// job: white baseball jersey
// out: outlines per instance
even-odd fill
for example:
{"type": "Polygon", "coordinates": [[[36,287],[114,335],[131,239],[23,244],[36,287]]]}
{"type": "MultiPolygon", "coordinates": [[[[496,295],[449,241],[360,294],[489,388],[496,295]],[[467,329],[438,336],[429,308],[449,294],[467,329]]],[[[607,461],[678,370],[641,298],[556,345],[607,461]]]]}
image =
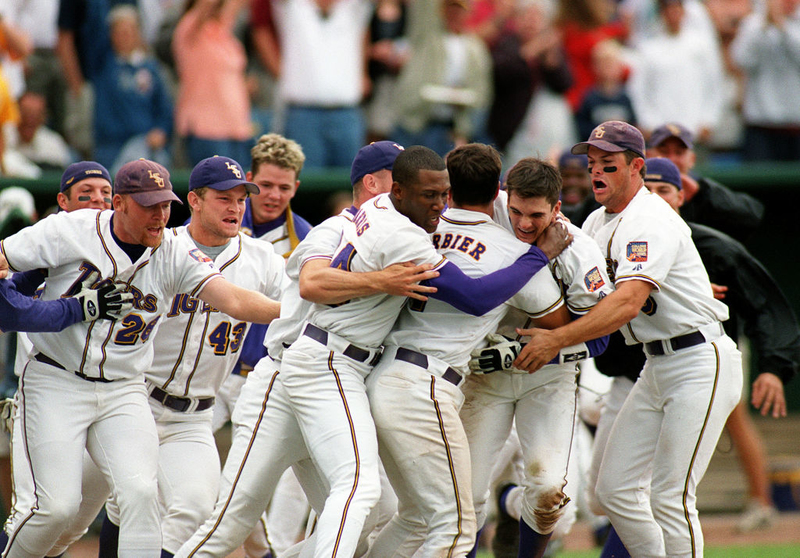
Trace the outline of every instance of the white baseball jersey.
{"type": "MultiPolygon", "coordinates": [[[[539,317],[551,312],[563,304],[561,292],[548,269],[543,269],[531,278],[522,289],[507,302],[481,316],[471,316],[440,300],[430,299],[423,304],[412,301],[401,312],[396,325],[385,341],[386,345],[405,347],[439,359],[465,374],[469,372],[468,364],[471,350],[483,343],[486,335],[495,331],[500,320],[510,306],[521,308],[533,317],[539,317]]],[[[480,277],[508,266],[530,249],[529,245],[518,240],[484,213],[454,208],[450,208],[443,214],[439,225],[432,237],[434,247],[470,277],[480,277]]]]}
{"type": "Polygon", "coordinates": [[[290,280],[281,299],[281,317],[270,324],[264,343],[271,357],[275,360],[279,360],[283,350],[299,336],[307,316],[313,307],[312,303],[301,298],[299,292],[299,274],[304,264],[315,259],[330,259],[339,245],[345,223],[352,222],[355,212],[352,207],[344,210],[338,215],[329,218],[312,229],[306,237],[295,249],[286,264],[286,273],[290,280]]]}
{"type": "MultiPolygon", "coordinates": [[[[162,318],[158,332],[153,341],[154,353],[153,364],[147,369],[146,378],[169,393],[180,396],[199,397],[210,397],[215,395],[235,364],[240,346],[250,326],[248,322],[237,321],[187,293],[181,293],[174,296],[167,312],[162,318]]],[[[282,291],[289,281],[284,272],[285,263],[282,257],[276,254],[270,243],[261,242],[239,233],[215,260],[215,265],[229,281],[241,287],[260,292],[275,300],[280,299],[282,291]]],[[[194,243],[185,226],[165,231],[165,236],[182,237],[189,243],[194,243]]]]}
{"type": "MultiPolygon", "coordinates": [[[[340,245],[332,261],[333,265],[349,271],[364,272],[381,270],[393,264],[411,261],[418,265],[429,263],[436,269],[447,262],[435,249],[427,233],[396,210],[388,194],[382,194],[364,204],[351,222],[346,223],[340,245]]],[[[312,309],[309,321],[362,347],[375,348],[380,346],[391,329],[406,298],[381,293],[354,299],[342,304],[334,306],[315,304],[312,309]]]]}
{"type": "Polygon", "coordinates": [[[100,377],[111,380],[134,377],[149,367],[153,357],[153,343],[148,343],[163,313],[167,312],[175,294],[182,291],[196,297],[209,281],[220,275],[213,263],[191,243],[179,236],[165,234],[159,247],[146,249],[136,262],[131,262],[128,256],[117,244],[110,233],[113,211],[80,210],[53,215],[4,240],[1,248],[13,270],[50,269],[42,297],[46,300],[55,299],[80,286],[80,282],[92,271],[97,270],[102,278],[125,284],[134,297],[134,310],[120,320],[76,324],[59,333],[38,333],[29,335],[36,350],[56,360],[67,369],[93,377],[100,377]]]}
{"type": "Polygon", "coordinates": [[[615,214],[607,213],[604,208],[599,208],[589,216],[583,226],[583,230],[593,237],[605,254],[609,278],[616,284],[630,280],[641,280],[651,283],[655,288],[636,318],[621,329],[628,345],[672,338],[696,330],[701,326],[729,319],[727,306],[713,297],[708,276],[691,237],[690,229],[682,219],[663,199],[642,187],[623,211],[615,214]]]}

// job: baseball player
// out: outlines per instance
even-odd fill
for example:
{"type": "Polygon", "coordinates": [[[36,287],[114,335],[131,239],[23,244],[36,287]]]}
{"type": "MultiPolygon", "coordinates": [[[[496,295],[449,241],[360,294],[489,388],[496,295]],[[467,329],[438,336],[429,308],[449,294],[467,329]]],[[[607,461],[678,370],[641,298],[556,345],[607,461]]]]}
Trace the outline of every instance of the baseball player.
{"type": "Polygon", "coordinates": [[[159,556],[161,551],[161,536],[156,495],[157,436],[140,371],[153,360],[152,344],[148,342],[176,292],[191,292],[212,306],[243,321],[269,321],[279,312],[279,304],[258,293],[237,287],[223,278],[204,253],[178,236],[163,234],[171,201],[176,200],[166,169],[150,161],[140,160],[125,164],[117,174],[112,211],[56,214],[2,241],[1,247],[11,269],[50,268],[42,297],[47,301],[69,293],[95,270],[105,283],[122,284],[134,296],[134,311],[105,326],[77,324],[57,334],[31,334],[35,352],[20,377],[20,421],[24,443],[22,448],[34,483],[35,504],[7,528],[9,535],[6,556],[44,556],[70,521],[80,503],[80,480],[84,447],[111,484],[121,513],[120,556],[159,556]]]}
{"type": "MultiPolygon", "coordinates": [[[[219,460],[211,426],[213,398],[235,363],[249,324],[235,320],[184,294],[177,294],[153,339],[155,356],[152,365],[144,374],[159,435],[159,488],[162,513],[163,555],[174,554],[211,512],[216,499],[219,475],[219,460]]],[[[279,298],[284,281],[284,262],[269,243],[262,243],[238,232],[246,198],[257,190],[255,185],[244,180],[245,174],[238,162],[226,157],[211,157],[197,164],[190,175],[188,200],[192,213],[190,225],[172,230],[172,234],[185,236],[215,262],[222,274],[234,284],[263,293],[272,298],[279,298]]],[[[84,464],[84,485],[81,512],[50,554],[58,555],[83,534],[109,496],[110,489],[96,469],[90,461],[84,464]],[[101,482],[101,488],[86,485],[101,482]]],[[[101,538],[101,555],[117,554],[114,542],[118,538],[119,510],[112,498],[107,507],[108,514],[101,538]]]]}
{"type": "MultiPolygon", "coordinates": [[[[354,201],[353,207],[315,227],[289,258],[287,270],[293,280],[283,296],[282,317],[269,327],[266,343],[270,352],[248,376],[232,418],[235,426],[233,440],[223,472],[219,499],[212,515],[180,550],[176,556],[221,556],[229,554],[242,542],[268,501],[280,476],[288,466],[293,465],[316,512],[321,512],[328,492],[327,481],[320,478],[311,462],[300,431],[282,385],[279,373],[282,353],[300,335],[312,303],[300,299],[298,279],[300,267],[310,261],[320,260],[329,262],[340,241],[344,222],[352,220],[359,206],[380,193],[388,192],[392,184],[391,171],[395,159],[402,148],[393,142],[376,142],[361,149],[354,160],[351,173],[354,201]]],[[[422,297],[435,289],[415,284],[421,280],[435,276],[436,272],[426,271],[424,266],[417,267],[395,266],[372,273],[346,273],[326,265],[324,270],[329,276],[328,287],[338,289],[343,297],[350,298],[383,292],[403,296],[422,297]]]]}
{"type": "MultiPolygon", "coordinates": [[[[311,224],[292,211],[290,204],[299,187],[299,177],[305,161],[305,156],[299,143],[274,133],[261,136],[251,150],[251,166],[246,178],[259,187],[259,192],[248,199],[242,223],[242,232],[260,240],[271,243],[277,253],[286,259],[311,230],[311,224]]],[[[282,484],[283,490],[278,492],[271,509],[280,506],[280,510],[266,515],[261,524],[244,543],[247,558],[261,558],[269,545],[277,554],[294,543],[308,512],[308,506],[289,470],[282,484]],[[273,536],[267,541],[265,525],[273,536]]],[[[266,353],[264,345],[266,325],[255,324],[246,337],[232,375],[224,383],[214,409],[214,425],[215,431],[230,419],[246,376],[266,353]]]]}
{"type": "Polygon", "coordinates": [[[702,556],[703,541],[695,503],[696,485],[703,476],[728,415],[740,399],[742,384],[741,356],[732,340],[725,335],[720,322],[728,318],[727,308],[713,297],[709,281],[686,224],[661,198],[648,192],[642,183],[645,172],[643,135],[635,128],[624,122],[610,121],[597,126],[587,141],[574,145],[572,152],[587,153],[595,198],[604,206],[591,214],[582,228],[594,237],[607,257],[608,275],[616,289],[583,317],[555,330],[520,330],[533,336],[514,364],[534,372],[556,355],[559,349],[621,328],[629,344],[642,342],[647,359],[640,377],[622,407],[610,433],[598,477],[595,494],[632,556],[702,556]],[[652,466],[649,497],[644,495],[639,483],[652,466]]]}
{"type": "MultiPolygon", "coordinates": [[[[476,521],[472,498],[469,449],[459,413],[464,398],[459,387],[468,371],[469,352],[484,342],[487,334],[494,332],[507,307],[501,305],[479,316],[466,315],[444,301],[430,300],[424,304],[411,303],[402,310],[392,330],[386,338],[383,358],[367,379],[367,391],[378,434],[381,458],[398,498],[398,512],[379,534],[370,550],[370,557],[412,556],[421,542],[423,556],[463,556],[474,546],[476,534],[476,521]]],[[[530,248],[491,220],[493,203],[498,191],[501,166],[500,156],[491,146],[470,143],[452,151],[446,159],[450,185],[450,208],[444,213],[432,238],[438,253],[455,263],[471,277],[480,277],[504,267],[530,248]]],[[[535,274],[509,302],[538,318],[558,311],[564,305],[561,292],[549,271],[535,274]]],[[[556,255],[559,247],[545,244],[541,247],[549,257],[556,255]]],[[[365,217],[372,223],[372,204],[366,204],[365,217]]],[[[559,326],[566,317],[565,311],[555,322],[559,326]]]]}
{"type": "MultiPolygon", "coordinates": [[[[524,487],[519,549],[519,557],[541,557],[557,522],[564,516],[569,499],[564,492],[577,415],[576,392],[579,361],[602,353],[608,340],[604,338],[564,349],[558,357],[533,375],[513,368],[502,371],[501,360],[469,377],[464,387],[465,405],[462,415],[472,457],[473,493],[480,526],[485,521],[493,464],[480,457],[499,453],[515,421],[523,455],[524,487]]],[[[535,244],[547,226],[555,221],[560,209],[561,177],[557,168],[537,158],[521,159],[509,172],[503,197],[508,203],[496,212],[496,220],[514,233],[520,241],[535,244]]],[[[574,239],[573,243],[550,263],[550,270],[564,295],[569,313],[574,317],[585,314],[612,290],[605,268],[604,258],[594,240],[572,224],[566,224],[574,239]]],[[[499,334],[515,338],[515,327],[528,327],[530,316],[512,307],[500,325],[499,334]]],[[[477,354],[478,363],[489,363],[494,347],[490,347],[477,354]]]]}

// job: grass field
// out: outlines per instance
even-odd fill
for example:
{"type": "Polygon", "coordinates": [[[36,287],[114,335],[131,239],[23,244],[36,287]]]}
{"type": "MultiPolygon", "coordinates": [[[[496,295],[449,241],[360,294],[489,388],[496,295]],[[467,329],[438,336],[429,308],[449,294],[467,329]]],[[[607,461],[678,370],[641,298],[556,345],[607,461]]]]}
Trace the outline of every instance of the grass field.
{"type": "MultiPolygon", "coordinates": [[[[800,545],[794,544],[789,544],[785,545],[762,545],[742,547],[743,546],[731,547],[705,547],[704,552],[704,558],[798,558],[800,555],[800,545]]],[[[558,554],[556,558],[597,558],[600,553],[599,549],[595,549],[588,551],[566,551],[558,554]]],[[[491,554],[487,553],[483,558],[491,558],[491,554]]]]}

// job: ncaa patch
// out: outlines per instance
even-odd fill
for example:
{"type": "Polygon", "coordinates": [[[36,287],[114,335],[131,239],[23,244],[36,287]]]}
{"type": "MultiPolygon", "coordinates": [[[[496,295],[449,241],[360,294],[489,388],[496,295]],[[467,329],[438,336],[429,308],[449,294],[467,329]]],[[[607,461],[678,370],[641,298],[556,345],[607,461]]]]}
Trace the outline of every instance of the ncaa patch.
{"type": "Polygon", "coordinates": [[[210,258],[203,252],[199,249],[195,248],[195,249],[190,250],[189,255],[194,259],[199,262],[204,263],[213,263],[213,260],[210,258]]]}
{"type": "Polygon", "coordinates": [[[627,260],[631,262],[646,262],[648,255],[648,243],[645,241],[637,241],[628,243],[626,253],[627,260]]]}
{"type": "Polygon", "coordinates": [[[590,292],[594,292],[598,289],[605,285],[603,278],[599,271],[598,267],[595,267],[585,274],[584,281],[587,288],[590,292]]]}

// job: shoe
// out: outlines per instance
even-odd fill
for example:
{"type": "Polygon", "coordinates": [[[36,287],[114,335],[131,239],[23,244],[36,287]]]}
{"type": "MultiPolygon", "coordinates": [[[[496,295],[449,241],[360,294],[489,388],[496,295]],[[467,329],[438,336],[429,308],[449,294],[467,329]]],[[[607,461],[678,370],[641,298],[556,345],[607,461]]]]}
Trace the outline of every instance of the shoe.
{"type": "Polygon", "coordinates": [[[495,558],[517,558],[518,554],[519,540],[519,522],[509,515],[501,504],[502,497],[508,490],[516,486],[515,484],[503,484],[496,492],[496,502],[498,512],[495,533],[491,545],[491,549],[495,558]]]}
{"type": "Polygon", "coordinates": [[[748,532],[769,529],[775,522],[777,518],[777,511],[774,507],[765,505],[755,501],[752,501],[747,504],[740,517],[737,526],[738,532],[748,532]]]}

